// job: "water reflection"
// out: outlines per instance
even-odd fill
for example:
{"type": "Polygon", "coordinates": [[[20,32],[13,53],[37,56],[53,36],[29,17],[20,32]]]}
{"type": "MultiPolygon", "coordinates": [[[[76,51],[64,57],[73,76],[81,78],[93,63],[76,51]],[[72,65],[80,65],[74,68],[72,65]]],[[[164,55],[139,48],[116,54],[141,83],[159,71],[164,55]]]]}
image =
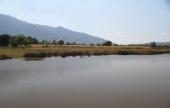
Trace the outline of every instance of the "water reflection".
{"type": "Polygon", "coordinates": [[[29,61],[40,61],[46,59],[44,58],[24,58],[24,60],[29,61]]]}
{"type": "Polygon", "coordinates": [[[12,60],[0,61],[0,108],[67,108],[124,108],[167,108],[167,103],[169,103],[170,91],[170,72],[169,74],[170,66],[170,55],[141,56],[118,56],[114,56],[86,57],[82,58],[78,57],[59,58],[61,57],[53,58],[47,58],[41,61],[28,61],[16,59],[12,60]]]}

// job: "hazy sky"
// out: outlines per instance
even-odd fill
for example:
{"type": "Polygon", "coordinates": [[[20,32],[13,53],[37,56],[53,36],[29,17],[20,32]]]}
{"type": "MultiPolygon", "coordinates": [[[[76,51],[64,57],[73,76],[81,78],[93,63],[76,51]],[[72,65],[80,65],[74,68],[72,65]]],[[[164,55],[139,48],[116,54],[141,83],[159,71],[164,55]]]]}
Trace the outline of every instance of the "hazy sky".
{"type": "Polygon", "coordinates": [[[168,0],[0,0],[0,13],[10,15],[31,23],[47,25],[54,26],[54,27],[61,26],[71,29],[75,31],[79,31],[83,32],[100,37],[111,40],[118,43],[136,43],[140,42],[161,41],[170,41],[170,1],[168,4],[168,0]]]}

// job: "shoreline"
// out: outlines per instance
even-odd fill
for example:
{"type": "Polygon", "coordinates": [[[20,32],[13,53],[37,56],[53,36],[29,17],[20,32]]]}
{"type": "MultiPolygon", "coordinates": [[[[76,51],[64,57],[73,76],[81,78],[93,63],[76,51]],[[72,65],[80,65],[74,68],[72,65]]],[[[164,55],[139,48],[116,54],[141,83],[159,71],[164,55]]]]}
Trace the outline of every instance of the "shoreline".
{"type": "Polygon", "coordinates": [[[80,56],[93,56],[112,55],[153,55],[166,54],[170,54],[170,47],[157,47],[153,48],[148,46],[79,46],[65,46],[67,45],[61,46],[53,46],[45,47],[37,45],[33,45],[29,48],[24,48],[26,49],[19,48],[1,47],[0,48],[0,60],[10,59],[15,58],[37,58],[56,57],[63,57],[63,58],[71,56],[73,57],[80,56]]]}

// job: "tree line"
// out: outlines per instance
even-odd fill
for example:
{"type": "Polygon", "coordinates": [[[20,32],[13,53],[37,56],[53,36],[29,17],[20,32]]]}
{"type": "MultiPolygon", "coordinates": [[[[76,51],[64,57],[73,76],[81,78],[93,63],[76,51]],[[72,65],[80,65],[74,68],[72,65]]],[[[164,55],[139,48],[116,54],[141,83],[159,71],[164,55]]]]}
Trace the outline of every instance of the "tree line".
{"type": "MultiPolygon", "coordinates": [[[[32,44],[41,44],[46,46],[51,45],[87,45],[85,44],[79,44],[75,42],[64,42],[64,40],[55,41],[57,40],[49,41],[46,40],[38,41],[39,40],[35,38],[30,36],[26,36],[22,34],[14,35],[14,36],[7,34],[3,34],[1,35],[0,36],[0,46],[8,46],[17,47],[24,48],[22,47],[27,47],[32,44]]],[[[99,46],[111,46],[113,45],[111,41],[107,41],[101,44],[89,44],[92,46],[96,45],[99,46]]]]}
{"type": "Polygon", "coordinates": [[[50,41],[44,40],[40,42],[39,43],[39,44],[48,45],[84,45],[97,46],[110,46],[115,45],[115,46],[118,44],[114,44],[110,41],[107,41],[103,43],[93,44],[94,43],[88,44],[82,44],[74,42],[64,42],[64,40],[55,41],[57,40],[50,41]]]}
{"type": "Polygon", "coordinates": [[[0,46],[10,46],[8,45],[15,47],[22,47],[20,48],[25,47],[31,44],[38,44],[38,40],[37,39],[30,36],[26,36],[21,34],[13,36],[12,36],[8,34],[4,34],[0,35],[0,46]]]}
{"type": "MultiPolygon", "coordinates": [[[[31,36],[26,36],[22,34],[14,35],[14,36],[7,34],[3,34],[1,35],[0,36],[0,46],[9,46],[22,48],[30,46],[32,44],[40,44],[46,47],[48,47],[48,45],[87,45],[85,44],[79,44],[75,42],[64,42],[64,40],[60,40],[56,41],[57,40],[49,41],[46,40],[38,41],[38,39],[31,36]]],[[[95,44],[91,43],[90,46],[111,46],[115,45],[113,46],[118,46],[117,44],[113,44],[111,41],[107,41],[103,43],[95,44]]],[[[148,44],[130,44],[127,46],[148,46],[153,47],[153,48],[158,46],[156,42],[152,42],[148,44]]]]}
{"type": "MultiPolygon", "coordinates": [[[[26,36],[22,34],[14,35],[14,36],[7,34],[3,34],[1,35],[0,36],[0,46],[9,46],[22,48],[27,47],[32,44],[41,44],[46,46],[51,45],[87,45],[85,44],[79,44],[75,42],[64,42],[64,40],[55,41],[57,40],[49,41],[45,40],[41,41],[37,41],[39,40],[35,38],[30,36],[26,36]]],[[[110,41],[107,41],[102,44],[89,44],[92,46],[96,45],[99,46],[111,46],[114,44],[110,41]]]]}

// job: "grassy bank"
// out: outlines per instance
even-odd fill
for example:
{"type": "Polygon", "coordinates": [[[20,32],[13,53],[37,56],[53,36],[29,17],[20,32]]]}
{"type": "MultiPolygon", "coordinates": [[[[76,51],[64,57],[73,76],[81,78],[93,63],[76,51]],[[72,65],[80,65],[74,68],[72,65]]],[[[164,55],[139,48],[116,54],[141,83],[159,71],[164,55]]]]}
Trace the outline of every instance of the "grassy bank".
{"type": "Polygon", "coordinates": [[[4,58],[11,58],[30,57],[38,57],[42,58],[46,57],[57,56],[65,57],[70,56],[81,56],[100,55],[144,55],[161,54],[170,53],[170,47],[160,47],[152,48],[148,46],[52,46],[44,47],[40,45],[32,45],[32,47],[23,49],[19,48],[0,47],[0,56],[1,60],[4,56],[4,58]]]}

